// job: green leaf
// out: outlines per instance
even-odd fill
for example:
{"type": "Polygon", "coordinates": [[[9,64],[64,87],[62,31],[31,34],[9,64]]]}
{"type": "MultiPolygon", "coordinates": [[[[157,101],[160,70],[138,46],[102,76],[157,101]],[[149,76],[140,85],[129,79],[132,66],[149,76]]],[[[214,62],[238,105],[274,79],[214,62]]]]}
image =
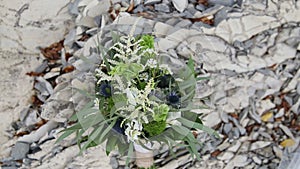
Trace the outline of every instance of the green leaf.
{"type": "Polygon", "coordinates": [[[91,143],[95,141],[96,137],[100,134],[103,128],[103,124],[102,126],[97,128],[98,129],[94,129],[90,135],[88,136],[88,140],[81,149],[80,152],[81,155],[82,153],[82,152],[86,150],[90,145],[91,143]]]}
{"type": "Polygon", "coordinates": [[[78,119],[76,113],[72,115],[68,120],[69,121],[73,122],[71,121],[77,121],[78,119]]]}
{"type": "MultiPolygon", "coordinates": [[[[83,135],[85,131],[81,129],[79,130],[77,130],[76,133],[76,139],[78,147],[81,149],[81,145],[80,144],[81,142],[84,138],[81,136],[83,135]]],[[[86,135],[86,141],[88,137],[86,135]]]]}
{"type": "Polygon", "coordinates": [[[202,124],[188,120],[183,118],[178,118],[180,119],[176,119],[184,125],[190,128],[195,128],[206,132],[211,135],[214,135],[215,137],[220,138],[220,137],[216,131],[210,128],[205,126],[202,124]]]}
{"type": "Polygon", "coordinates": [[[108,156],[112,150],[114,150],[116,146],[117,142],[119,138],[114,135],[112,135],[107,138],[106,147],[106,155],[108,156]]]}
{"type": "Polygon", "coordinates": [[[82,129],[82,128],[81,124],[77,123],[76,123],[70,127],[67,128],[61,131],[62,132],[71,131],[75,131],[81,129],[82,129]]]}
{"type": "Polygon", "coordinates": [[[101,134],[100,139],[99,137],[99,141],[101,144],[104,140],[105,135],[106,136],[109,131],[111,131],[111,130],[113,127],[116,121],[116,119],[119,117],[113,117],[115,118],[111,118],[110,120],[114,120],[101,134]]]}
{"type": "Polygon", "coordinates": [[[197,77],[196,80],[198,81],[203,80],[207,80],[211,78],[212,77],[197,77]]]}
{"type": "Polygon", "coordinates": [[[160,104],[159,106],[155,107],[154,107],[153,111],[154,109],[154,114],[153,119],[158,122],[159,121],[166,121],[168,114],[170,109],[168,105],[164,104],[160,104]]]}
{"type": "Polygon", "coordinates": [[[124,136],[118,137],[120,139],[117,140],[117,144],[118,150],[119,152],[122,156],[126,154],[124,153],[128,150],[129,146],[128,143],[124,140],[124,136]]]}
{"type": "Polygon", "coordinates": [[[202,124],[201,120],[200,119],[200,115],[194,112],[188,111],[183,111],[182,114],[182,118],[192,121],[198,123],[202,124]]]}
{"type": "Polygon", "coordinates": [[[186,141],[188,142],[189,146],[188,148],[190,149],[193,155],[195,155],[198,160],[202,160],[201,159],[199,154],[195,143],[197,143],[199,142],[195,139],[193,134],[192,133],[188,133],[190,134],[187,134],[187,137],[186,141]]]}
{"type": "Polygon", "coordinates": [[[188,61],[187,65],[191,72],[191,73],[195,75],[195,70],[194,66],[195,64],[192,58],[190,57],[188,61]]]}
{"type": "Polygon", "coordinates": [[[143,48],[144,49],[154,49],[154,37],[150,35],[144,35],[141,37],[142,41],[141,40],[140,44],[143,48]]]}
{"type": "Polygon", "coordinates": [[[57,143],[61,141],[75,132],[77,131],[75,130],[71,130],[67,131],[63,131],[65,132],[57,139],[55,143],[57,143]]]}
{"type": "Polygon", "coordinates": [[[73,87],[71,88],[77,91],[81,94],[91,99],[94,99],[95,97],[96,96],[89,93],[89,92],[84,90],[73,87]]]}
{"type": "Polygon", "coordinates": [[[183,126],[175,125],[171,127],[177,132],[177,133],[181,135],[185,135],[186,136],[189,132],[190,134],[190,130],[183,126]]]}
{"type": "Polygon", "coordinates": [[[128,154],[126,160],[126,166],[129,166],[130,158],[132,157],[133,153],[133,142],[130,142],[128,150],[128,154]]]}
{"type": "Polygon", "coordinates": [[[119,33],[115,33],[114,31],[111,31],[111,35],[114,43],[116,43],[120,41],[120,37],[119,33]]]}

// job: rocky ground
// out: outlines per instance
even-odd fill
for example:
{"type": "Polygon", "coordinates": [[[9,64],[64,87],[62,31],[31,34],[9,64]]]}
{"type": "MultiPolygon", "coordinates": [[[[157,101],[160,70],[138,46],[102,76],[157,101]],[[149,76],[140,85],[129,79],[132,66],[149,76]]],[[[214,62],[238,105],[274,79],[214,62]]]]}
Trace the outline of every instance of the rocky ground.
{"type": "MultiPolygon", "coordinates": [[[[196,62],[201,76],[211,78],[198,83],[197,98],[206,97],[205,103],[210,109],[196,110],[203,114],[203,122],[220,133],[222,139],[215,139],[203,133],[198,134],[198,140],[206,144],[198,148],[203,157],[201,161],[192,160],[185,149],[174,147],[178,158],[174,159],[170,154],[167,148],[163,147],[155,152],[155,164],[161,168],[261,168],[288,168],[295,169],[299,166],[300,152],[300,120],[299,116],[300,108],[300,70],[300,2],[293,0],[280,1],[272,0],[257,1],[253,0],[175,0],[171,1],[159,0],[114,0],[110,1],[86,0],[76,0],[62,4],[58,3],[56,10],[47,11],[45,6],[50,5],[45,2],[29,2],[18,7],[5,4],[2,8],[11,9],[4,16],[19,16],[14,22],[8,17],[3,20],[1,27],[1,48],[27,50],[31,52],[37,50],[28,50],[40,45],[42,56],[39,61],[25,57],[18,57],[3,67],[10,72],[1,72],[10,75],[9,80],[3,82],[2,97],[4,107],[2,112],[16,112],[13,117],[7,117],[8,121],[15,120],[4,132],[11,139],[4,144],[1,163],[4,168],[124,168],[124,160],[115,153],[107,158],[101,146],[90,149],[81,156],[77,156],[78,148],[71,138],[55,145],[58,132],[68,125],[66,121],[72,114],[81,108],[87,101],[80,93],[69,88],[70,86],[93,91],[92,73],[100,58],[97,48],[98,44],[108,47],[112,44],[111,31],[128,34],[138,17],[142,17],[137,24],[134,34],[154,34],[158,52],[167,56],[167,62],[174,66],[178,60],[185,60],[191,56],[196,62]],[[51,37],[60,29],[67,28],[68,18],[64,15],[55,22],[53,18],[68,11],[75,24],[62,41],[55,39],[56,43],[50,45],[45,33],[51,37]],[[34,78],[33,101],[29,104],[3,98],[12,96],[23,100],[31,96],[29,87],[23,92],[23,80],[30,85],[34,78]],[[48,24],[46,18],[41,18],[26,12],[36,7],[44,14],[53,13],[48,24]],[[29,43],[24,36],[40,37],[36,44],[29,43]],[[41,33],[34,33],[35,27],[39,25],[47,30],[41,30],[41,33]],[[35,69],[29,63],[37,62],[41,63],[35,69]],[[8,88],[18,90],[17,94],[9,92],[8,88]],[[26,72],[33,77],[22,76],[26,72]],[[11,35],[19,35],[10,37],[9,31],[14,31],[11,35]],[[13,24],[15,29],[8,29],[13,24]],[[41,23],[33,22],[40,19],[41,23]]],[[[3,60],[14,55],[1,52],[3,60]]]]}

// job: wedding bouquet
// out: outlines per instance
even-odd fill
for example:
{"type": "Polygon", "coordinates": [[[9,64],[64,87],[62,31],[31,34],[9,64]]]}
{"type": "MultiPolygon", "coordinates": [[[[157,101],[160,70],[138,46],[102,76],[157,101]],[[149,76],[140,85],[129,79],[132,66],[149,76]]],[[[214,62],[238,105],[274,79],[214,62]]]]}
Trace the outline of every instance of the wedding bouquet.
{"type": "Polygon", "coordinates": [[[206,127],[202,124],[198,114],[191,110],[201,107],[194,104],[194,97],[197,78],[194,69],[194,63],[191,58],[186,64],[174,70],[171,65],[162,62],[164,56],[160,55],[155,51],[154,44],[154,37],[150,35],[133,36],[132,32],[127,36],[114,36],[114,45],[102,53],[102,62],[95,71],[95,93],[90,102],[82,110],[72,117],[71,121],[77,121],[74,125],[66,129],[59,139],[60,141],[75,132],[77,135],[76,139],[82,151],[90,147],[104,143],[106,140],[106,150],[107,154],[116,149],[124,156],[127,152],[128,157],[132,157],[135,144],[151,151],[151,146],[154,142],[167,144],[171,148],[176,144],[185,145],[193,156],[200,158],[197,148],[198,141],[192,133],[193,130],[202,130],[210,134],[217,135],[214,130],[206,127]]]}

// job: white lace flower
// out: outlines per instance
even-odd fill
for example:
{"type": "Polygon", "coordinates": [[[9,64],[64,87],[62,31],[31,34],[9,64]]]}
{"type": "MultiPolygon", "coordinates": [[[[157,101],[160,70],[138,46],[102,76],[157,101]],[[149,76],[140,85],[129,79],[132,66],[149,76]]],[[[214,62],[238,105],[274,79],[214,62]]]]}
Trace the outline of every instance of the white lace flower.
{"type": "Polygon", "coordinates": [[[157,61],[154,59],[148,59],[146,65],[147,66],[149,66],[151,68],[156,68],[157,66],[157,61]]]}

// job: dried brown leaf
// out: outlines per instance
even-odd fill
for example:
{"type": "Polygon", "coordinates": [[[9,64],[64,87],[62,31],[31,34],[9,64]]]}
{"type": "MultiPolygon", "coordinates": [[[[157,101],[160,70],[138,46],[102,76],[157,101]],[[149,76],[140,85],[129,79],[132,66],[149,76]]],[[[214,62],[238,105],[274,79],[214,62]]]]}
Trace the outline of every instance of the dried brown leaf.
{"type": "Polygon", "coordinates": [[[208,6],[209,5],[208,0],[198,0],[198,4],[202,4],[206,6],[208,6]]]}
{"type": "Polygon", "coordinates": [[[131,0],[130,5],[127,10],[128,13],[131,13],[133,11],[134,7],[134,0],[131,0]]]}
{"type": "Polygon", "coordinates": [[[219,150],[215,150],[215,151],[211,153],[212,158],[213,157],[216,157],[223,152],[219,150]]]}
{"type": "Polygon", "coordinates": [[[71,72],[75,70],[75,67],[71,65],[69,65],[65,67],[62,71],[64,73],[66,73],[71,72]]]}
{"type": "Polygon", "coordinates": [[[44,76],[44,73],[40,73],[31,71],[32,72],[27,72],[26,75],[31,76],[44,76]]]}
{"type": "Polygon", "coordinates": [[[61,50],[63,47],[63,40],[60,41],[52,44],[48,47],[44,48],[40,48],[41,52],[46,59],[51,60],[56,60],[60,59],[61,55],[60,52],[61,54],[61,50]]]}

